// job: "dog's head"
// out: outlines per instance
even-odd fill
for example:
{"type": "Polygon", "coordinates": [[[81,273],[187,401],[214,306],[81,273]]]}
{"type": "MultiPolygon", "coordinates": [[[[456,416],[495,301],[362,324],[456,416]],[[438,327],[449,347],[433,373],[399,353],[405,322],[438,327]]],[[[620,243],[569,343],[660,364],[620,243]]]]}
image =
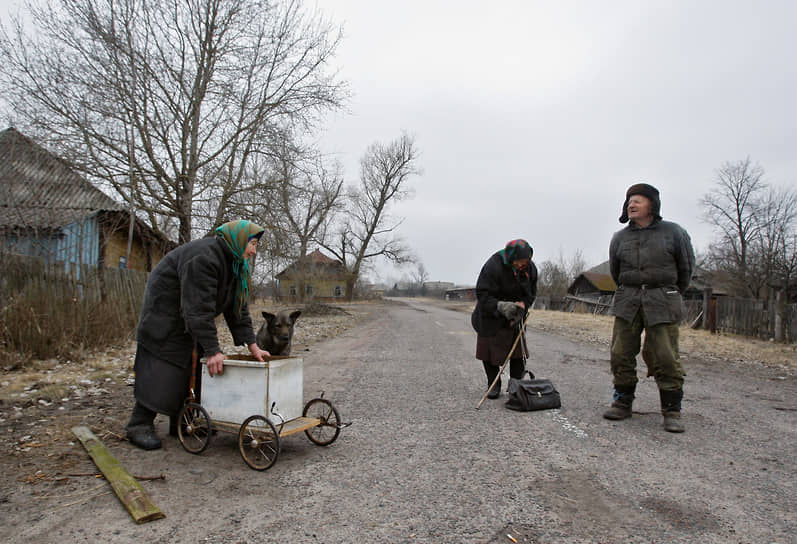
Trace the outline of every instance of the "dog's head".
{"type": "Polygon", "coordinates": [[[290,342],[292,338],[295,323],[302,311],[297,310],[290,313],[284,310],[274,314],[263,310],[262,314],[266,321],[263,326],[266,329],[267,333],[275,342],[284,343],[290,342]]]}

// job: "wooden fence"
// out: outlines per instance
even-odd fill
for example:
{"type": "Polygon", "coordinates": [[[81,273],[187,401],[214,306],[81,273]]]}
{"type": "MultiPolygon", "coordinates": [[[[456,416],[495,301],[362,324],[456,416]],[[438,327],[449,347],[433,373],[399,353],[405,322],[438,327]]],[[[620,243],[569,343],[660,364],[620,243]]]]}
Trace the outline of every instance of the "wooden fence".
{"type": "MultiPolygon", "coordinates": [[[[712,299],[711,310],[707,326],[703,326],[713,331],[725,332],[764,339],[777,338],[781,335],[776,334],[777,318],[774,303],[770,303],[769,307],[761,300],[726,297],[718,297],[712,299]]],[[[786,305],[782,316],[783,338],[786,342],[795,342],[797,338],[797,304],[786,305]]]]}
{"type": "Polygon", "coordinates": [[[134,270],[111,268],[102,268],[86,265],[79,266],[72,263],[50,262],[40,258],[4,255],[0,267],[0,288],[5,294],[48,299],[53,301],[70,300],[80,300],[88,302],[111,301],[119,305],[120,312],[138,315],[147,281],[148,273],[134,270]]]}
{"type": "Polygon", "coordinates": [[[0,347],[41,356],[54,349],[64,353],[76,346],[97,346],[130,335],[135,329],[144,295],[148,273],[133,270],[74,265],[61,262],[49,262],[44,259],[5,254],[0,260],[0,347]]]}
{"type": "MultiPolygon", "coordinates": [[[[696,328],[702,328],[716,332],[721,332],[765,339],[776,339],[791,343],[797,342],[797,304],[788,305],[778,321],[773,303],[767,306],[765,301],[721,296],[711,298],[710,305],[701,300],[685,300],[685,311],[683,323],[696,328]],[[781,334],[776,334],[777,326],[782,326],[781,334]]],[[[569,295],[563,299],[559,299],[555,302],[551,297],[538,297],[534,307],[571,312],[612,315],[612,296],[592,297],[579,297],[569,295]]]]}

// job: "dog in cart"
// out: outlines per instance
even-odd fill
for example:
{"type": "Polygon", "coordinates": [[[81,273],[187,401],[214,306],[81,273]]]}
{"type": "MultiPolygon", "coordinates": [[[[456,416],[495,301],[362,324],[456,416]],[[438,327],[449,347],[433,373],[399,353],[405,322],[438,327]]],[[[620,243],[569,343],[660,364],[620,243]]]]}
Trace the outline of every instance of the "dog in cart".
{"type": "Polygon", "coordinates": [[[291,312],[287,310],[282,310],[275,314],[265,311],[262,312],[265,321],[256,334],[256,342],[260,348],[268,351],[273,355],[290,355],[292,346],[295,324],[302,312],[298,310],[291,312]]]}

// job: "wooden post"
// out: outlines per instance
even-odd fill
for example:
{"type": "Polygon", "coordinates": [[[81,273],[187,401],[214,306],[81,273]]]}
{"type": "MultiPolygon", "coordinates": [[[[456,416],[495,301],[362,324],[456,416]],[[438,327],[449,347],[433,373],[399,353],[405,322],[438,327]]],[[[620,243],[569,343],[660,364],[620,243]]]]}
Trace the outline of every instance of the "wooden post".
{"type": "Polygon", "coordinates": [[[712,296],[712,288],[708,287],[703,289],[703,312],[702,310],[703,319],[702,326],[703,324],[703,329],[708,330],[710,329],[710,303],[712,296]]]}
{"type": "Polygon", "coordinates": [[[118,498],[124,505],[136,523],[143,523],[166,517],[151,501],[134,477],[125,470],[96,436],[86,426],[77,426],[72,428],[73,433],[78,437],[92,459],[111,485],[118,498]]]}
{"type": "Polygon", "coordinates": [[[775,305],[774,332],[774,340],[777,342],[783,342],[784,338],[783,315],[784,311],[783,296],[783,290],[779,289],[776,294],[775,305]]]}

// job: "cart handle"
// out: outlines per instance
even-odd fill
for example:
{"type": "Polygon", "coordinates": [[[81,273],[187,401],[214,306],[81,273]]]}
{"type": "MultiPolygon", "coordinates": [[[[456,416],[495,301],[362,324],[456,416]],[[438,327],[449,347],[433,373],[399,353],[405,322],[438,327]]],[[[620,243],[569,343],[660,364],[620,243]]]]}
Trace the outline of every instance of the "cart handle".
{"type": "Polygon", "coordinates": [[[281,414],[276,411],[275,410],[276,401],[273,401],[270,409],[270,413],[276,416],[280,419],[279,430],[280,434],[285,423],[285,419],[281,414]]]}
{"type": "Polygon", "coordinates": [[[196,346],[192,349],[191,360],[191,374],[189,388],[189,395],[190,393],[189,402],[196,402],[195,390],[196,384],[196,374],[198,359],[198,352],[196,346]]]}

